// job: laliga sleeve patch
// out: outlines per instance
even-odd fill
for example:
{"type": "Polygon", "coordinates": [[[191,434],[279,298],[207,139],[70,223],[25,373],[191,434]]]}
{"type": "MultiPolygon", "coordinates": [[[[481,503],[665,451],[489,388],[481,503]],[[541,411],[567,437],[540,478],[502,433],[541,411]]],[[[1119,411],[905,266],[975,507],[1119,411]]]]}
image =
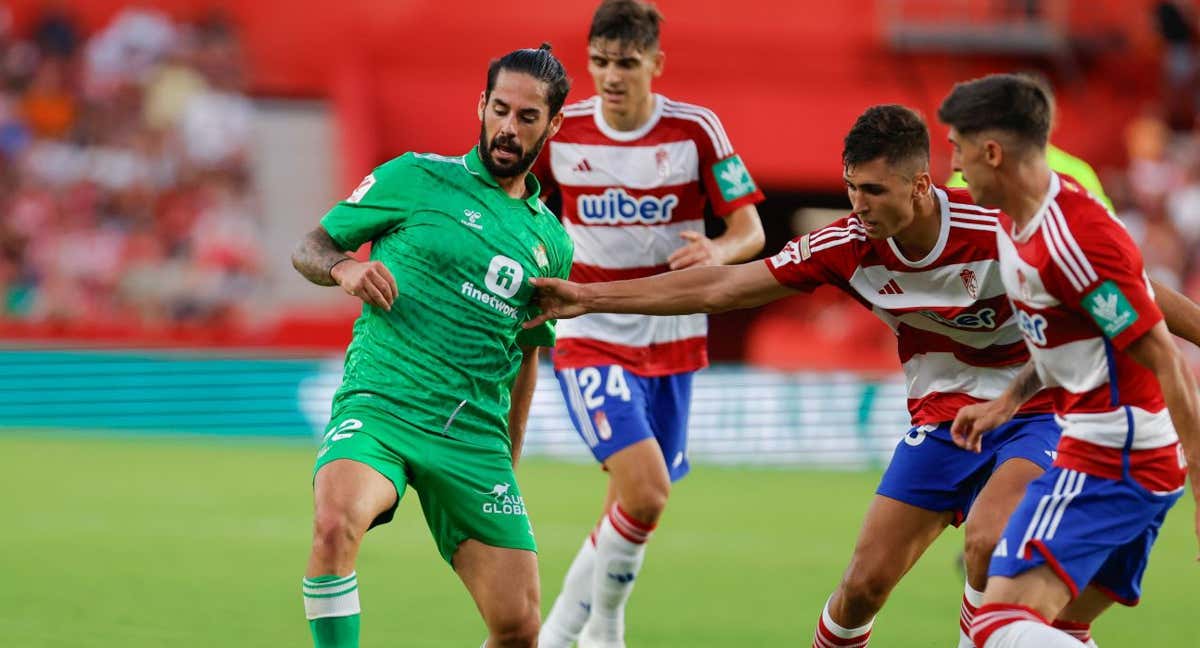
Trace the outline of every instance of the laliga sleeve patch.
{"type": "Polygon", "coordinates": [[[1138,320],[1139,315],[1119,288],[1112,280],[1103,283],[1084,297],[1083,305],[1096,323],[1101,329],[1106,337],[1113,339],[1138,320]]]}
{"type": "Polygon", "coordinates": [[[371,188],[375,184],[376,180],[373,173],[367,175],[360,183],[352,193],[346,200],[346,202],[354,204],[359,203],[361,200],[371,188]]]}
{"type": "Polygon", "coordinates": [[[724,201],[729,202],[750,194],[756,191],[756,186],[739,156],[736,154],[715,163],[712,168],[713,173],[724,201]]]}
{"type": "Polygon", "coordinates": [[[771,262],[773,267],[777,268],[794,263],[800,263],[806,260],[811,256],[810,243],[810,235],[806,234],[798,240],[789,241],[782,250],[771,258],[771,262]]]}

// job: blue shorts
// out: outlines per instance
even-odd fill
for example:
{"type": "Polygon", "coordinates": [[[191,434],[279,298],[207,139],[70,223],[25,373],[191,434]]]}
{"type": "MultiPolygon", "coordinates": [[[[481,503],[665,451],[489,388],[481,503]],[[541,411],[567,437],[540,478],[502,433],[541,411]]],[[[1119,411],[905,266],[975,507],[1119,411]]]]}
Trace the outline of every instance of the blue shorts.
{"type": "Polygon", "coordinates": [[[988,575],[1013,577],[1044,564],[1049,565],[1070,589],[1073,597],[1090,583],[1118,603],[1135,606],[1141,595],[1141,580],[1148,562],[1149,553],[1168,511],[1179,498],[1183,490],[1161,494],[1153,493],[1128,477],[1120,480],[1107,479],[1056,466],[1029,485],[1024,498],[1011,517],[992,557],[988,575]]]}
{"type": "Polygon", "coordinates": [[[574,426],[597,460],[602,463],[611,455],[644,439],[655,438],[661,448],[672,483],[685,476],[689,470],[686,443],[693,374],[689,372],[659,377],[642,377],[625,370],[619,364],[559,370],[555,371],[574,426]]]}
{"type": "Polygon", "coordinates": [[[960,448],[954,444],[950,434],[951,422],[914,427],[900,440],[876,493],[921,508],[937,512],[952,511],[956,514],[953,523],[957,527],[964,521],[975,499],[994,470],[1009,459],[1022,458],[1034,462],[1046,470],[1051,466],[1061,432],[1052,414],[1020,415],[982,437],[982,452],[975,453],[960,448]]]}

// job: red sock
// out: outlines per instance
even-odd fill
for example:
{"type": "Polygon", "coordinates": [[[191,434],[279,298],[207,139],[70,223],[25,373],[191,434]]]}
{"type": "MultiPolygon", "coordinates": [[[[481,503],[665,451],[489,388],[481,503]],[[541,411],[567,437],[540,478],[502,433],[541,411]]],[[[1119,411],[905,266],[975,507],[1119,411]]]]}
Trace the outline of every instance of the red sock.
{"type": "Polygon", "coordinates": [[[1090,623],[1084,623],[1057,619],[1053,622],[1052,626],[1070,635],[1074,638],[1085,644],[1091,640],[1090,627],[1090,623]]]}
{"type": "Polygon", "coordinates": [[[866,648],[868,644],[873,622],[859,628],[849,629],[841,627],[829,616],[827,603],[821,614],[813,641],[812,648],[866,648]]]}
{"type": "Polygon", "coordinates": [[[971,638],[977,648],[983,648],[994,632],[1012,623],[1022,621],[1032,621],[1045,624],[1045,620],[1034,610],[1024,606],[1008,604],[986,604],[979,607],[975,614],[970,633],[971,638]]]}
{"type": "Polygon", "coordinates": [[[970,636],[970,629],[973,621],[979,609],[969,601],[965,593],[964,594],[960,612],[960,628],[965,635],[970,636]]]}
{"type": "Polygon", "coordinates": [[[653,524],[647,524],[633,518],[621,508],[619,504],[614,503],[608,514],[609,520],[616,531],[628,541],[637,544],[644,544],[648,539],[652,531],[657,527],[653,524]]]}

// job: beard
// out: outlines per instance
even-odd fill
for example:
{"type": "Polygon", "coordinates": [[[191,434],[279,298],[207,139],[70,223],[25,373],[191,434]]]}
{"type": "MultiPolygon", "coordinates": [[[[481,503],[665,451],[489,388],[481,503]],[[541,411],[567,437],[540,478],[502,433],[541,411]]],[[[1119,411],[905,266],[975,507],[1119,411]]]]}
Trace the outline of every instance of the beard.
{"type": "Polygon", "coordinates": [[[498,133],[492,140],[488,140],[485,126],[481,123],[479,142],[480,157],[485,167],[494,178],[510,178],[525,173],[533,164],[542,149],[549,134],[549,127],[542,135],[534,144],[529,151],[525,151],[516,137],[498,133]],[[499,149],[517,156],[514,161],[503,163],[497,162],[493,157],[493,151],[499,149]]]}

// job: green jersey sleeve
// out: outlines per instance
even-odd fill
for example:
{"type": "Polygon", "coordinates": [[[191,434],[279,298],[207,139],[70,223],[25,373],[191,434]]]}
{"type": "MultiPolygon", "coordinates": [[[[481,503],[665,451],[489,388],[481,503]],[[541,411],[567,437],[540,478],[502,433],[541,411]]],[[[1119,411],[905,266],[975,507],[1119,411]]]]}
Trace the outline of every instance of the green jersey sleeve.
{"type": "MultiPolygon", "coordinates": [[[[518,333],[517,340],[518,345],[522,347],[540,346],[545,347],[553,347],[556,340],[555,321],[549,321],[532,329],[523,329],[518,333]]],[[[553,248],[551,276],[564,280],[569,278],[573,257],[573,244],[566,236],[564,231],[562,244],[553,248]]]]}
{"type": "Polygon", "coordinates": [[[376,168],[368,174],[349,197],[339,202],[324,215],[320,223],[333,240],[344,250],[352,251],[403,224],[409,211],[410,197],[418,184],[427,180],[412,154],[407,153],[376,168]]]}

